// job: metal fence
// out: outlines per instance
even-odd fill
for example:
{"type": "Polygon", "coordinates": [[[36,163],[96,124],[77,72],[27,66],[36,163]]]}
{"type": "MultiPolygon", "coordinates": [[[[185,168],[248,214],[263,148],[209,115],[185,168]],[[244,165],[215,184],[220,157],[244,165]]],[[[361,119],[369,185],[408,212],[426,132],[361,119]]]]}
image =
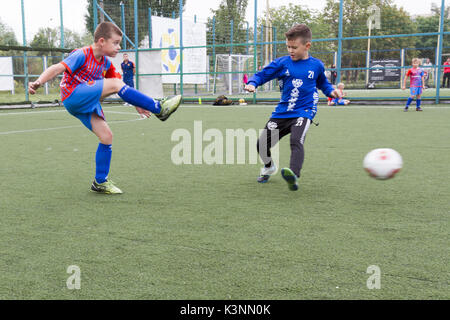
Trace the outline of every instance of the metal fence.
{"type": "MultiPolygon", "coordinates": [[[[218,19],[214,16],[202,20],[202,17],[186,17],[183,12],[183,1],[179,0],[178,10],[172,14],[172,18],[179,20],[179,30],[174,30],[180,35],[178,44],[165,47],[152,47],[152,19],[157,19],[153,16],[151,7],[143,9],[144,0],[133,0],[123,1],[119,4],[98,0],[93,0],[91,13],[93,29],[102,21],[111,21],[121,28],[124,34],[122,45],[123,51],[135,52],[137,71],[141,62],[138,53],[150,51],[168,52],[178,50],[180,58],[177,72],[136,73],[136,84],[139,85],[139,78],[149,76],[171,76],[178,77],[176,83],[163,83],[164,95],[182,94],[186,102],[196,102],[200,96],[203,101],[214,100],[217,95],[226,94],[235,99],[243,97],[249,102],[256,103],[262,101],[277,101],[279,97],[276,80],[259,89],[255,94],[245,95],[242,91],[244,73],[250,76],[274,59],[286,55],[283,33],[286,31],[267,23],[265,16],[258,16],[258,8],[262,1],[253,0],[253,22],[228,20],[229,25],[225,27],[222,20],[218,31],[218,19]],[[182,35],[187,23],[205,24],[206,42],[202,45],[188,45],[182,35]],[[183,58],[191,49],[206,48],[207,60],[205,68],[201,70],[187,71],[187,66],[183,58]],[[189,83],[184,80],[193,75],[205,75],[204,83],[189,83]],[[236,67],[230,62],[227,66],[226,55],[237,58],[236,67]],[[220,65],[220,59],[225,59],[224,66],[220,65]],[[239,60],[241,55],[245,61],[239,60]]],[[[445,16],[445,0],[441,0],[440,12],[438,23],[425,32],[395,34],[395,26],[390,26],[384,30],[390,34],[375,35],[376,16],[368,14],[370,24],[360,23],[354,26],[351,21],[344,20],[344,13],[347,0],[339,0],[333,3],[338,9],[333,30],[314,33],[311,54],[322,60],[326,67],[326,73],[334,83],[344,82],[353,100],[372,103],[397,101],[404,98],[405,94],[399,91],[401,87],[398,74],[402,80],[406,69],[411,67],[412,57],[429,58],[432,64],[432,76],[428,84],[429,88],[423,98],[430,103],[442,103],[450,99],[450,90],[442,88],[443,68],[443,58],[450,57],[450,29],[445,16]],[[403,47],[401,42],[405,39],[416,39],[420,37],[426,39],[434,39],[436,46],[427,46],[403,47]],[[370,73],[375,71],[387,73],[397,71],[397,78],[391,81],[370,81],[370,73]],[[392,65],[374,65],[374,61],[394,60],[392,65]],[[377,43],[385,47],[390,45],[390,49],[377,49],[377,43]]],[[[74,48],[67,48],[65,41],[64,14],[71,14],[64,11],[65,0],[56,0],[60,10],[60,40],[58,48],[42,48],[39,56],[37,48],[32,48],[27,41],[25,8],[28,0],[20,0],[23,32],[22,46],[0,46],[0,56],[11,56],[13,60],[13,74],[0,74],[0,77],[14,77],[15,83],[13,92],[9,93],[15,102],[31,101],[26,88],[26,84],[37,77],[47,65],[58,62],[74,48]]],[[[45,94],[57,98],[58,78],[43,89],[45,94]]]]}

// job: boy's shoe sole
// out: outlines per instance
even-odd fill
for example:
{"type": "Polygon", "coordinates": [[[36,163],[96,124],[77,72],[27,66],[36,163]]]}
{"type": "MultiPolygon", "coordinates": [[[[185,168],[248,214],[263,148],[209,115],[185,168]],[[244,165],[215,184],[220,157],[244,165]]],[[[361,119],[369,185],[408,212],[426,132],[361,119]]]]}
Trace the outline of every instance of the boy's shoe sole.
{"type": "Polygon", "coordinates": [[[288,185],[288,187],[291,191],[295,191],[298,190],[298,179],[297,177],[290,168],[284,168],[281,170],[281,174],[283,178],[284,178],[288,185]]]}
{"type": "Polygon", "coordinates": [[[163,121],[167,120],[170,116],[172,114],[176,111],[181,103],[182,99],[182,95],[178,95],[172,98],[166,99],[161,100],[160,104],[161,108],[161,113],[157,115],[155,115],[159,120],[163,121]]]}
{"type": "Polygon", "coordinates": [[[420,108],[416,108],[416,111],[422,111],[424,110],[420,108]]]}
{"type": "Polygon", "coordinates": [[[98,183],[94,180],[91,186],[91,191],[98,193],[105,194],[122,194],[123,192],[117,187],[111,182],[113,181],[107,181],[103,183],[98,183]]]}

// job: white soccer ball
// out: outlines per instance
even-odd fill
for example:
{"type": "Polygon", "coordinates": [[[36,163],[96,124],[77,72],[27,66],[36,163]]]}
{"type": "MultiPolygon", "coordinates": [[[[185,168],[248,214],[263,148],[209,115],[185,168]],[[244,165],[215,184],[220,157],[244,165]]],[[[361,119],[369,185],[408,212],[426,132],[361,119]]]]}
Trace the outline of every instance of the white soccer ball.
{"type": "Polygon", "coordinates": [[[393,178],[397,172],[399,172],[402,167],[403,162],[400,154],[396,151],[392,149],[388,148],[379,148],[371,151],[366,155],[363,161],[363,165],[364,169],[368,172],[371,177],[382,180],[393,178]]]}

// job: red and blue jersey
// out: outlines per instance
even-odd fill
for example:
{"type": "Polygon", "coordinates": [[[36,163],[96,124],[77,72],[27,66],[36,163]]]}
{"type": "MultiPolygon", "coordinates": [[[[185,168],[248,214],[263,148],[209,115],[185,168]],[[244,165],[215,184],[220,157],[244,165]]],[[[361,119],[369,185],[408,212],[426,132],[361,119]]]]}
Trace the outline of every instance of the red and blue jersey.
{"type": "Polygon", "coordinates": [[[410,87],[421,87],[423,86],[422,81],[422,77],[424,76],[424,72],[423,69],[419,68],[415,69],[416,68],[412,68],[408,70],[406,74],[407,77],[410,77],[410,87]]]}
{"type": "Polygon", "coordinates": [[[61,62],[66,68],[60,85],[61,93],[61,100],[63,101],[68,97],[69,97],[76,87],[81,83],[92,83],[96,80],[100,80],[104,78],[120,78],[120,74],[116,72],[115,68],[109,59],[105,56],[103,56],[100,62],[94,56],[92,47],[88,46],[72,51],[68,57],[61,62]]]}

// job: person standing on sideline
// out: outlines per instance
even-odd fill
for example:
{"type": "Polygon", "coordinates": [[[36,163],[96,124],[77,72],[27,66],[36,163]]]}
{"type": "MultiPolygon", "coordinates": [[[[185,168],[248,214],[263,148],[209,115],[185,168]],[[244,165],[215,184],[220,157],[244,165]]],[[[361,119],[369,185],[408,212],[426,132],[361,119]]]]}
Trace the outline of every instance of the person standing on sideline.
{"type": "MultiPolygon", "coordinates": [[[[130,61],[127,53],[123,53],[123,62],[121,63],[121,67],[123,74],[123,80],[125,84],[132,88],[134,88],[134,76],[136,71],[134,62],[130,61]]],[[[126,102],[125,101],[124,105],[131,105],[126,102]]]]}
{"type": "MultiPolygon", "coordinates": [[[[429,58],[428,57],[423,65],[423,69],[425,73],[425,88],[429,88],[429,81],[433,73],[432,63],[431,63],[429,58]]],[[[434,79],[434,76],[433,77],[434,79]]]]}
{"type": "Polygon", "coordinates": [[[444,71],[442,87],[445,88],[445,84],[447,81],[447,88],[450,88],[450,56],[445,63],[443,65],[449,67],[444,67],[444,71]]]}

